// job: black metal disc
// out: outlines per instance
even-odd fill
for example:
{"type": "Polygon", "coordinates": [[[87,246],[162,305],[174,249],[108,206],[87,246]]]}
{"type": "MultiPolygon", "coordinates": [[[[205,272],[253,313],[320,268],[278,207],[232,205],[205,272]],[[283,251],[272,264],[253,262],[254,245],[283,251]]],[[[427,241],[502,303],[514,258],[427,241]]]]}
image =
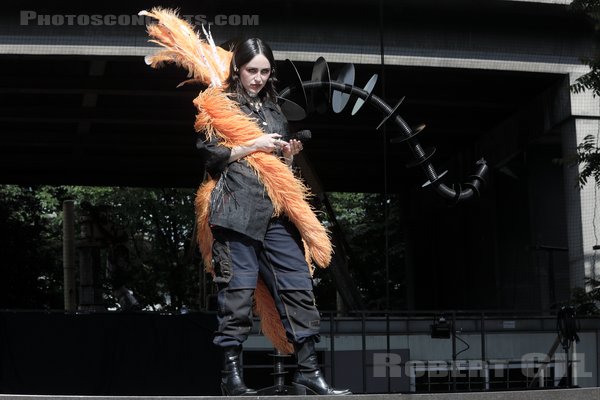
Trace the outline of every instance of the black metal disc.
{"type": "Polygon", "coordinates": [[[369,93],[369,95],[364,101],[362,98],[358,98],[356,101],[351,113],[351,115],[355,115],[370,97],[378,78],[378,74],[374,74],[369,80],[363,89],[369,93]]]}
{"type": "Polygon", "coordinates": [[[446,173],[449,171],[447,170],[445,171],[444,171],[440,174],[437,177],[437,178],[431,181],[429,181],[429,180],[422,185],[422,187],[426,187],[436,182],[446,175],[446,173]]]}
{"type": "Polygon", "coordinates": [[[308,102],[306,93],[302,84],[302,80],[294,63],[289,59],[285,59],[286,63],[292,71],[294,77],[291,79],[293,80],[292,85],[294,86],[300,97],[301,102],[304,102],[300,106],[306,109],[308,102]]]}
{"type": "Polygon", "coordinates": [[[331,82],[329,70],[326,60],[322,57],[319,57],[314,64],[312,72],[312,81],[319,82],[326,82],[326,87],[321,90],[311,90],[311,104],[314,109],[321,114],[326,113],[331,97],[331,82]]]}
{"type": "Polygon", "coordinates": [[[421,157],[411,162],[406,165],[407,168],[411,168],[419,165],[423,163],[433,156],[436,152],[436,148],[435,147],[431,147],[426,150],[424,155],[421,157]]]}
{"type": "Polygon", "coordinates": [[[410,134],[397,137],[394,138],[389,141],[392,143],[400,143],[410,139],[414,137],[420,133],[426,126],[425,124],[421,124],[415,128],[412,128],[410,134]]]}
{"type": "Polygon", "coordinates": [[[391,116],[395,114],[399,106],[401,105],[405,98],[405,97],[406,96],[402,97],[396,105],[386,117],[384,117],[384,118],[376,128],[377,131],[391,116]]]}
{"type": "Polygon", "coordinates": [[[305,118],[307,114],[304,108],[292,101],[286,98],[278,97],[277,99],[284,114],[286,118],[290,121],[297,121],[301,120],[305,118]]]}
{"type": "MultiPolygon", "coordinates": [[[[333,90],[332,97],[332,108],[335,113],[339,113],[343,110],[347,103],[351,95],[340,91],[333,90]]],[[[345,84],[352,85],[354,84],[355,74],[354,64],[345,64],[340,71],[338,76],[337,81],[345,84]]]]}

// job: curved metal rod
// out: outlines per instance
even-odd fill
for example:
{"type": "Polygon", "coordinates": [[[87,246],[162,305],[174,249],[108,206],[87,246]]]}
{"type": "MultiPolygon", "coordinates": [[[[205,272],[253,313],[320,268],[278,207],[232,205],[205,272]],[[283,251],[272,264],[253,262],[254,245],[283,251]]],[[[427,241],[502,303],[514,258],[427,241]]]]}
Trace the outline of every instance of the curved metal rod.
{"type": "MultiPolygon", "coordinates": [[[[486,182],[485,177],[488,172],[488,166],[483,158],[476,162],[476,173],[470,176],[470,181],[462,184],[454,184],[452,189],[440,181],[440,180],[447,171],[440,174],[437,173],[431,162],[422,160],[428,155],[414,136],[413,131],[400,115],[395,115],[393,120],[401,130],[406,142],[412,151],[416,161],[425,174],[428,180],[423,186],[431,185],[438,194],[447,199],[452,200],[455,204],[480,194],[480,191],[486,182]]],[[[371,104],[384,113],[386,116],[393,112],[393,108],[384,102],[381,98],[358,87],[351,85],[335,81],[326,82],[318,81],[303,81],[301,83],[304,90],[328,87],[330,86],[332,90],[336,90],[356,96],[371,104]]],[[[285,98],[293,92],[294,86],[282,90],[279,95],[285,98]]]]}

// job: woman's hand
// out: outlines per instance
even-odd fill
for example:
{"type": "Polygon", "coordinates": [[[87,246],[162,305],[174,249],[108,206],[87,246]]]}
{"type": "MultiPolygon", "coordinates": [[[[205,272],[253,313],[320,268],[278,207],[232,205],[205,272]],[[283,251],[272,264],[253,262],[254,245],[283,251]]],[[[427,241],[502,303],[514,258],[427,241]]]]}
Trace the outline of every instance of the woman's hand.
{"type": "Polygon", "coordinates": [[[282,136],[276,133],[271,133],[262,135],[245,146],[237,146],[232,149],[229,162],[232,162],[244,157],[254,152],[260,151],[268,153],[273,153],[276,149],[281,149],[283,157],[288,165],[291,165],[294,155],[298,154],[303,148],[302,144],[299,140],[293,139],[288,142],[280,139],[282,136]]]}
{"type": "Polygon", "coordinates": [[[230,163],[238,160],[248,155],[258,151],[269,153],[271,153],[282,146],[285,142],[280,139],[282,135],[276,134],[265,134],[252,141],[245,145],[236,146],[232,148],[229,160],[230,163]]]}
{"type": "Polygon", "coordinates": [[[290,158],[299,153],[303,148],[302,142],[296,139],[293,139],[288,142],[283,142],[282,148],[282,152],[285,158],[290,158]]]}
{"type": "Polygon", "coordinates": [[[303,148],[302,142],[296,139],[293,139],[288,142],[290,143],[283,142],[282,151],[283,156],[285,161],[288,166],[291,166],[293,161],[293,157],[300,152],[303,148]]]}
{"type": "Polygon", "coordinates": [[[286,142],[280,139],[282,135],[274,133],[262,135],[251,143],[251,147],[256,151],[261,151],[271,153],[287,144],[286,142]]]}

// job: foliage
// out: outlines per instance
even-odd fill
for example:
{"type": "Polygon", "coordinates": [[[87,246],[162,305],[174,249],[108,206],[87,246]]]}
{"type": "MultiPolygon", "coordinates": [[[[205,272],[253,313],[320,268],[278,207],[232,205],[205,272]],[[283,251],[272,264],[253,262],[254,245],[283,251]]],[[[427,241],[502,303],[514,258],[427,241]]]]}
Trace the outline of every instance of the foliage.
{"type": "Polygon", "coordinates": [[[199,263],[191,247],[193,228],[193,191],[178,189],[158,189],[26,186],[0,185],[0,234],[2,238],[2,250],[0,308],[62,308],[62,202],[68,198],[76,201],[76,215],[92,214],[102,259],[100,273],[106,306],[114,305],[115,299],[111,296],[116,277],[106,274],[106,266],[116,248],[127,249],[127,263],[119,277],[119,283],[129,288],[144,306],[170,311],[184,307],[197,308],[199,289],[199,263]]]}
{"type": "MultiPolygon", "coordinates": [[[[600,186],[600,149],[598,145],[598,138],[588,134],[578,146],[573,162],[581,167],[578,177],[578,183],[580,187],[586,186],[588,180],[593,177],[596,186],[600,186]]],[[[572,300],[577,306],[577,313],[581,315],[600,315],[600,310],[597,305],[600,301],[600,282],[594,278],[586,278],[585,288],[577,288],[573,291],[572,300]]],[[[588,90],[592,91],[594,96],[600,96],[600,52],[596,51],[593,57],[582,60],[590,67],[590,71],[577,79],[571,88],[573,92],[578,93],[588,90]]],[[[574,0],[571,4],[572,10],[586,14],[595,22],[595,42],[598,43],[600,38],[600,0],[574,0]]]]}
{"type": "Polygon", "coordinates": [[[600,310],[597,305],[600,304],[600,280],[593,278],[586,278],[586,286],[588,290],[581,288],[574,288],[572,295],[572,302],[576,309],[576,313],[581,316],[586,315],[592,316],[593,315],[600,315],[600,310]]]}
{"type": "Polygon", "coordinates": [[[188,189],[92,188],[74,188],[76,195],[80,200],[102,205],[100,218],[105,219],[108,226],[113,226],[112,232],[108,233],[107,248],[112,251],[116,245],[125,244],[128,250],[129,262],[125,268],[125,274],[120,279],[145,306],[167,310],[178,310],[182,307],[197,308],[198,302],[199,265],[191,249],[194,217],[193,210],[193,191],[188,189]]]}
{"type": "Polygon", "coordinates": [[[0,248],[0,269],[2,276],[0,280],[0,308],[57,308],[62,301],[61,287],[62,283],[62,271],[58,255],[61,250],[60,243],[53,239],[60,236],[60,226],[55,219],[57,215],[55,196],[56,192],[45,190],[41,191],[33,187],[0,186],[0,240],[2,244],[0,248]]]}
{"type": "Polygon", "coordinates": [[[329,197],[335,212],[337,221],[340,226],[349,249],[349,267],[352,277],[364,299],[366,308],[372,310],[405,308],[406,284],[404,278],[404,256],[405,246],[402,225],[400,221],[400,204],[397,197],[391,197],[387,203],[383,194],[353,193],[330,193],[329,197]],[[386,299],[386,278],[389,285],[389,305],[386,299]]]}
{"type": "MultiPolygon", "coordinates": [[[[585,58],[581,60],[591,68],[591,71],[578,78],[572,87],[572,89],[576,94],[588,90],[592,90],[595,95],[600,95],[600,53],[596,53],[592,58],[585,58]]],[[[570,6],[573,11],[580,13],[584,13],[590,17],[595,23],[596,35],[600,29],[600,1],[596,0],[574,0],[570,6]]]]}
{"type": "MultiPolygon", "coordinates": [[[[196,309],[199,305],[201,270],[199,255],[193,244],[193,191],[189,189],[153,189],[109,187],[35,186],[0,185],[0,234],[2,239],[0,273],[0,308],[63,309],[62,226],[62,205],[64,200],[74,200],[78,226],[75,231],[81,248],[82,217],[89,215],[94,226],[95,238],[101,257],[99,276],[105,308],[118,307],[115,289],[122,286],[132,291],[137,300],[148,309],[175,311],[183,308],[196,309]]],[[[332,193],[329,196],[348,248],[349,268],[368,309],[401,308],[405,306],[404,245],[398,198],[391,197],[387,203],[382,194],[332,193]],[[390,304],[386,304],[386,261],[389,273],[390,304]]],[[[317,298],[322,309],[336,309],[335,290],[329,272],[317,270],[317,298]]]]}
{"type": "Polygon", "coordinates": [[[593,177],[596,185],[600,187],[600,150],[597,139],[592,135],[587,135],[577,148],[576,159],[577,164],[581,166],[581,170],[578,175],[578,182],[581,187],[585,186],[589,178],[593,177]]]}
{"type": "MultiPolygon", "coordinates": [[[[581,166],[581,170],[578,176],[578,182],[580,187],[585,186],[589,178],[593,177],[596,185],[600,186],[600,149],[598,146],[598,140],[591,135],[585,137],[583,142],[578,145],[576,154],[573,158],[575,163],[581,166]]],[[[577,79],[571,88],[573,92],[579,93],[590,89],[596,97],[600,95],[600,52],[597,52],[592,58],[586,58],[581,60],[590,67],[590,71],[577,79]]],[[[600,0],[574,0],[571,5],[572,9],[577,12],[581,12],[586,14],[595,22],[596,38],[596,42],[598,42],[600,29],[600,0]]]]}

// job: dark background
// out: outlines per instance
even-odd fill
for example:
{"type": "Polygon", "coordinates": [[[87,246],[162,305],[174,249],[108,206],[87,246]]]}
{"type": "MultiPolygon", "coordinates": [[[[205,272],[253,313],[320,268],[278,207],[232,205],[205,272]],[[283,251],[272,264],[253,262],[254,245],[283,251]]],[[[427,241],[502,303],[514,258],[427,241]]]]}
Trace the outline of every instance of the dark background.
{"type": "Polygon", "coordinates": [[[0,312],[0,393],[22,394],[105,395],[219,395],[220,359],[217,350],[212,344],[212,333],[215,328],[215,314],[192,313],[183,315],[164,315],[149,313],[115,313],[69,314],[34,312],[0,312]]]}

